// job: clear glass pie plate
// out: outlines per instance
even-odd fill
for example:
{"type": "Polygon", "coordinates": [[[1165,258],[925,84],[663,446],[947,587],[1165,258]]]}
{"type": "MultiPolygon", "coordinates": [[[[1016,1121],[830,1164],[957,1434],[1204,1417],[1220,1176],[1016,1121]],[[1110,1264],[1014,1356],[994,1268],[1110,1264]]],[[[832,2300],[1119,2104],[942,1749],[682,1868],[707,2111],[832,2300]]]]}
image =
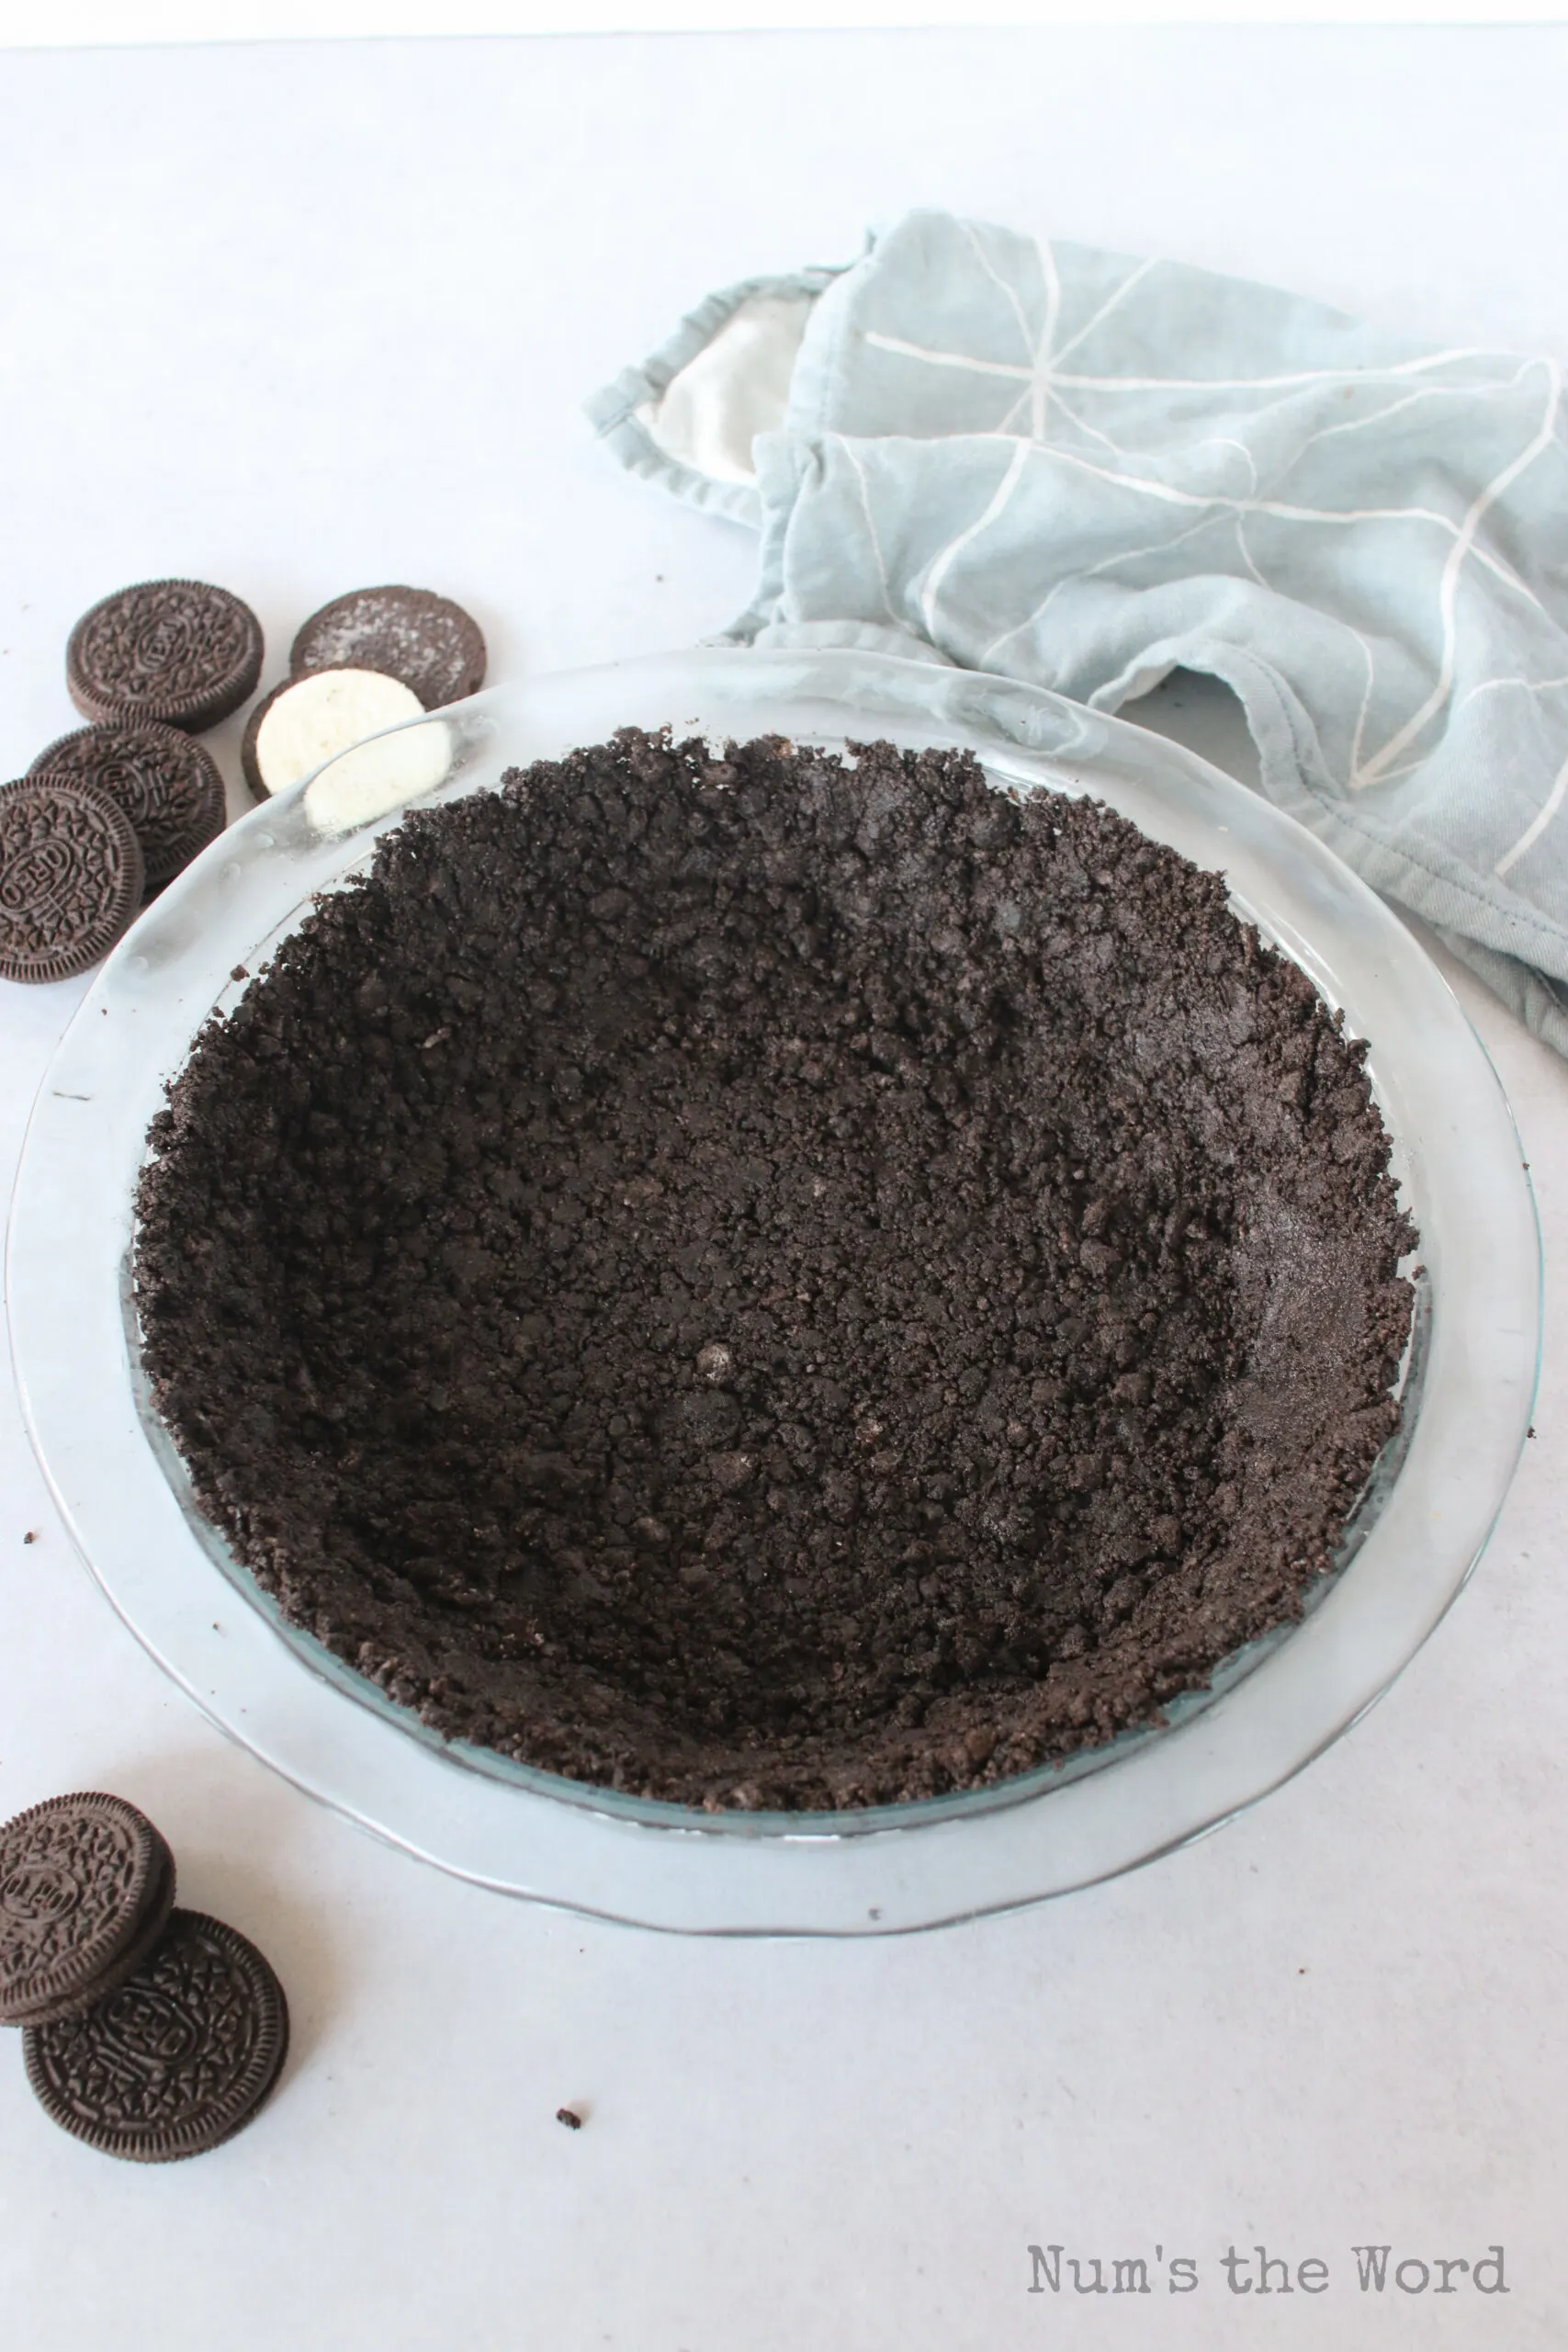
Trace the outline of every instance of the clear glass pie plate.
{"type": "Polygon", "coordinates": [[[1407,1662],[1464,1584],[1496,1518],[1529,1422],[1539,1357],[1540,1255],[1533,1202],[1508,1108],[1488,1059],[1437,969],[1403,925],[1324,845],[1265,801],[1176,745],[1063,700],[951,669],[866,653],[700,651],[561,675],[491,692],[360,749],[231,828],[148,909],[104,967],[53,1057],[31,1116],[10,1221],[6,1286],[18,1385],[31,1440],[77,1546],[110,1601],[164,1668],[220,1726],[303,1790],[406,1850],[492,1889],[649,1926],[696,1932],[845,1934],[908,1930],[1055,1896],[1170,1850],[1279,1786],[1354,1722],[1407,1662]],[[617,727],[665,725],[720,740],[770,733],[829,746],[868,738],[973,747],[998,783],[1093,794],[1230,883],[1234,904],[1301,966],[1370,1048],[1369,1071],[1394,1143],[1394,1172],[1422,1236],[1415,1337],[1406,1363],[1403,1422],[1305,1615],[1235,1657],[1161,1724],[994,1788],[849,1815],[706,1814],[594,1789],[444,1740],[286,1621],[194,1508],[184,1469],[146,1402],[129,1272],[133,1195],[151,1121],[204,1021],[231,1003],[320,894],[365,866],[408,791],[435,801],[494,788],[504,769],[606,739],[617,727]]]}

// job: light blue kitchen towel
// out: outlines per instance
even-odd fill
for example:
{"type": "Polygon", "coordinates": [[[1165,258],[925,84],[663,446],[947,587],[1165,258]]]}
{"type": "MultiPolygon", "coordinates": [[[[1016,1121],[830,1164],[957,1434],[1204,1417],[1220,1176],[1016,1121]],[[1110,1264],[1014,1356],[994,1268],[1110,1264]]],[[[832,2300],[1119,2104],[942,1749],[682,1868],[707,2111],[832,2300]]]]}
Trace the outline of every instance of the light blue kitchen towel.
{"type": "Polygon", "coordinates": [[[1420,914],[1556,1050],[1568,1054],[1568,474],[1559,363],[1487,348],[1418,348],[1288,293],[1163,260],[1139,260],[928,210],[908,215],[848,266],[751,280],[709,298],[660,352],[590,401],[589,415],[622,460],[706,508],[761,527],[759,592],[728,636],[754,646],[855,646],[959,665],[1113,711],[1179,667],[1217,675],[1245,706],[1268,796],[1326,841],[1377,889],[1420,914]]]}

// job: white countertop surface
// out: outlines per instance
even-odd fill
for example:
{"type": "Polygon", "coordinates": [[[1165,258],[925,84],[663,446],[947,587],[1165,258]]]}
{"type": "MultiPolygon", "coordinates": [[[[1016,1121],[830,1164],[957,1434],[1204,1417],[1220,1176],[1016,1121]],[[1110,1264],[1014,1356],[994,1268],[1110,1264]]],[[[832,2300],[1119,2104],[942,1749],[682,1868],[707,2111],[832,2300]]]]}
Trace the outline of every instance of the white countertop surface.
{"type": "MultiPolygon", "coordinates": [[[[1373,1715],[1285,1790],[1211,1839],[1112,1884],[989,1924],[857,1945],[701,1942],[580,1922],[457,1883],[344,1826],[222,1739],[145,1657],[73,1556],[0,1379],[0,1818],[55,1791],[103,1785],[143,1804],[175,1846],[183,1898],[251,1932],[277,1964],[295,2016],[288,2073],[254,2128],[199,2163],[142,2169],[99,2157],[51,2126],[0,2050],[0,2338],[8,2352],[493,2352],[617,2346],[630,2352],[965,2352],[1015,2346],[1560,2347],[1568,2338],[1568,2051],[1557,2015],[1568,1922],[1568,1604],[1555,1252],[1568,1227],[1568,1072],[1462,975],[1452,977],[1513,1097],[1547,1233],[1549,1328],[1538,1432],[1472,1586],[1373,1715]],[[1083,2257],[1195,2257],[1193,2294],[1030,2296],[1032,2242],[1083,2257]],[[1374,2242],[1428,2263],[1506,2250],[1507,2294],[1360,2291],[1351,2247],[1374,2242]],[[1257,2247],[1328,2265],[1325,2292],[1233,2293],[1220,2257],[1257,2247]]],[[[748,598],[752,543],[628,480],[593,447],[577,403],[711,288],[756,270],[852,254],[864,227],[919,200],[1276,279],[1413,332],[1567,352],[1568,32],[1129,29],[383,44],[0,55],[0,772],[12,775],[72,723],[62,663],[70,622],[109,588],[171,572],[221,581],[257,607],[275,679],[298,621],[343,589],[403,578],[457,595],[490,636],[492,680],[693,642],[748,598]]],[[[0,987],[0,1192],[47,1055],[85,985],[0,987]]],[[[1230,712],[1178,681],[1160,721],[1245,768],[1230,712]]],[[[210,739],[237,783],[236,721],[210,739]]]]}

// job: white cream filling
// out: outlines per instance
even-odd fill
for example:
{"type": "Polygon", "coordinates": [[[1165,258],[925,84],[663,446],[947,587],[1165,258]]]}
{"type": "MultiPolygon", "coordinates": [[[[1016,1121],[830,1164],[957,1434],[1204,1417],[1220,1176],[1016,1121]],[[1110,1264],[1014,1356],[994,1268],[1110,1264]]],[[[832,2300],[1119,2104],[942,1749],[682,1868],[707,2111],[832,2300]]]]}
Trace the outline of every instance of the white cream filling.
{"type": "Polygon", "coordinates": [[[437,786],[451,770],[452,738],[446,721],[423,719],[423,707],[414,692],[398,680],[369,670],[340,669],[306,674],[276,698],[258,728],[253,755],[262,784],[273,795],[310,776],[303,806],[315,830],[333,833],[367,821],[437,786]]]}

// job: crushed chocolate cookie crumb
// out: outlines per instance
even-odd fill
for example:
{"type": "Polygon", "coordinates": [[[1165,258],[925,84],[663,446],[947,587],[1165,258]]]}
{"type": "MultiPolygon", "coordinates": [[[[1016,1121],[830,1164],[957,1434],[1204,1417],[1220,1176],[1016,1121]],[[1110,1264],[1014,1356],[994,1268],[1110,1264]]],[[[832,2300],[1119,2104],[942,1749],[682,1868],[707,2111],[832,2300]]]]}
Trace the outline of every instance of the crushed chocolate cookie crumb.
{"type": "Polygon", "coordinates": [[[1362,1061],[1302,972],[1230,914],[1224,885],[1089,800],[995,791],[969,755],[859,745],[847,761],[769,740],[709,751],[634,730],[405,821],[378,843],[370,873],[321,900],[229,1014],[208,1024],[152,1130],[135,1260],[146,1370],[204,1509],[286,1612],[438,1731],[586,1782],[720,1810],[861,1806],[993,1782],[1146,1722],[1241,1644],[1298,1611],[1398,1415],[1391,1391],[1410,1323],[1409,1247],[1362,1061]]]}

